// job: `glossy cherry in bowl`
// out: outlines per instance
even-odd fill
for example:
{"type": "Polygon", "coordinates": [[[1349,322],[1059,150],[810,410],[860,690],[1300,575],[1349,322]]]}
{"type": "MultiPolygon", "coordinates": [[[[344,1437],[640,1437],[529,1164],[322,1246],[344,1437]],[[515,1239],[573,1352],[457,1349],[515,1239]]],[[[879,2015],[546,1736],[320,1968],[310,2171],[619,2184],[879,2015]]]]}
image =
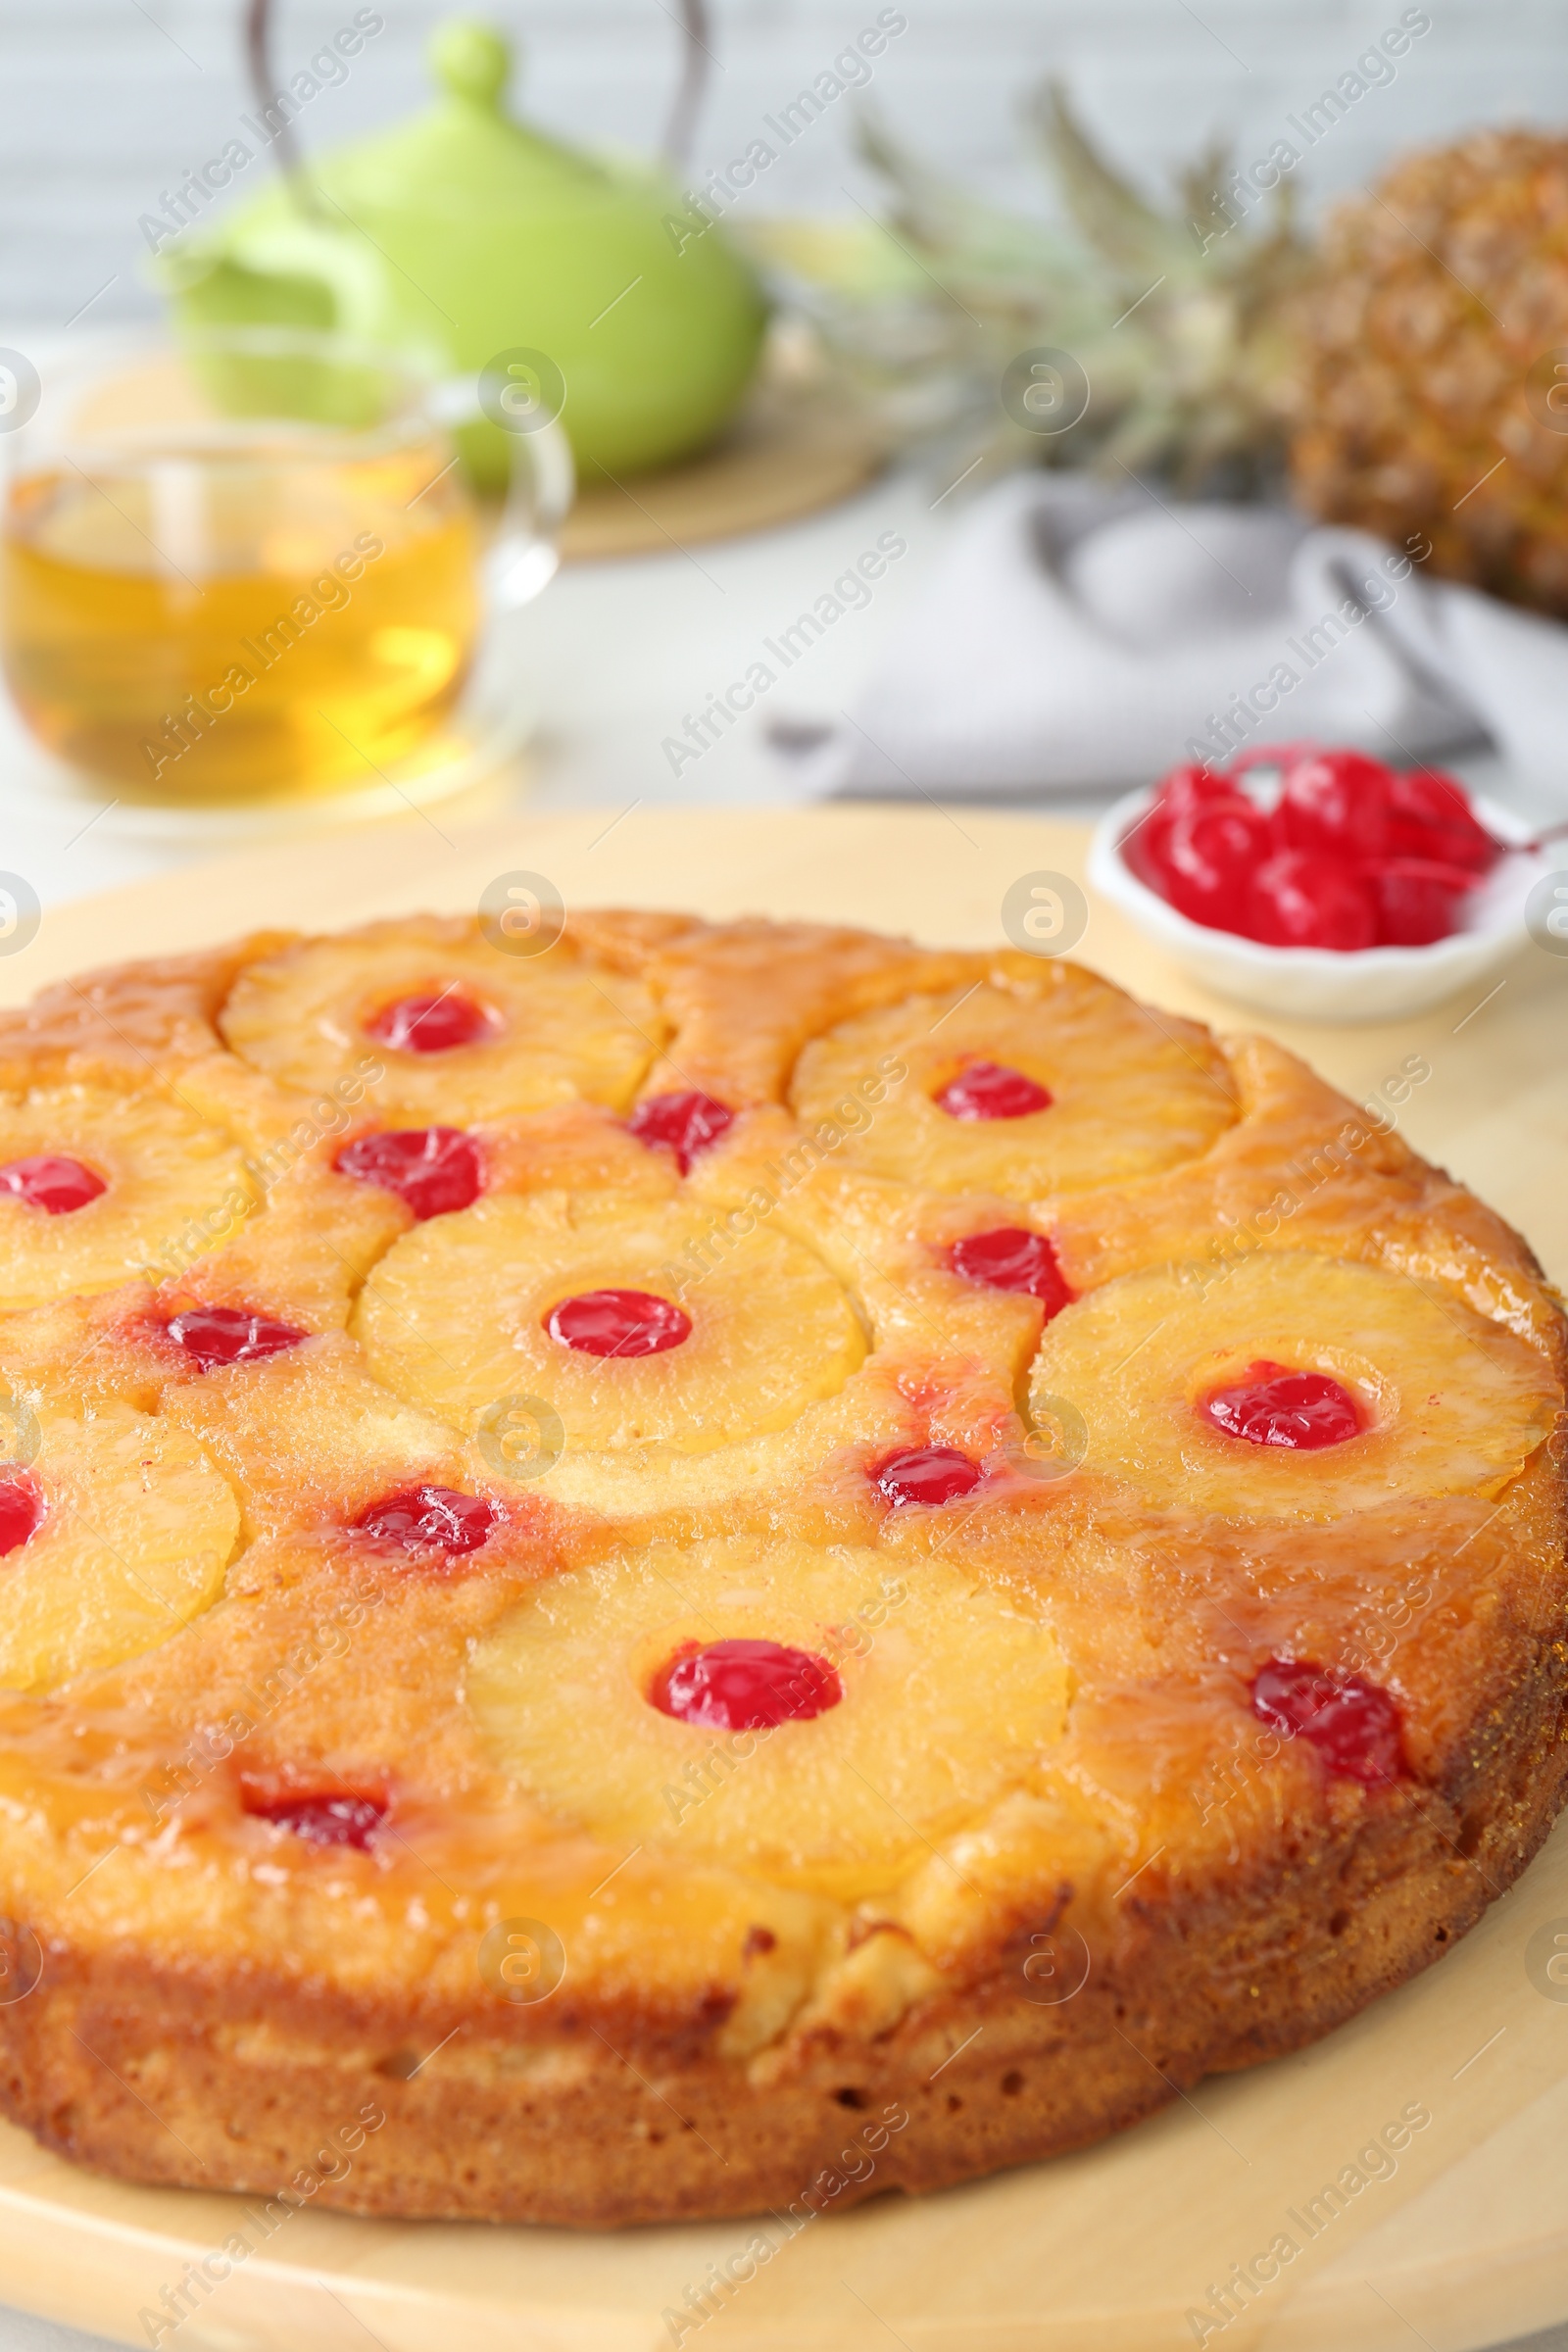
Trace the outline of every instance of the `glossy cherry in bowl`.
{"type": "MultiPolygon", "coordinates": [[[[1526,943],[1525,902],[1533,885],[1549,870],[1551,858],[1531,849],[1532,828],[1497,802],[1470,794],[1469,808],[1490,838],[1504,845],[1504,855],[1480,878],[1468,878],[1457,900],[1463,928],[1431,936],[1455,902],[1454,867],[1445,860],[1413,859],[1399,832],[1379,875],[1380,921],[1392,944],[1359,947],[1285,945],[1198,921],[1150,883],[1147,848],[1156,794],[1148,787],[1115,802],[1096,825],[1087,868],[1091,888],[1204,987],[1251,1008],[1291,1021],[1352,1025],[1396,1020],[1450,1000],[1480,1001],[1499,971],[1526,943]]],[[[1297,863],[1272,877],[1277,902],[1281,882],[1301,893],[1303,868],[1297,863]]],[[[1190,802],[1223,780],[1210,778],[1208,786],[1188,786],[1190,802]]]]}

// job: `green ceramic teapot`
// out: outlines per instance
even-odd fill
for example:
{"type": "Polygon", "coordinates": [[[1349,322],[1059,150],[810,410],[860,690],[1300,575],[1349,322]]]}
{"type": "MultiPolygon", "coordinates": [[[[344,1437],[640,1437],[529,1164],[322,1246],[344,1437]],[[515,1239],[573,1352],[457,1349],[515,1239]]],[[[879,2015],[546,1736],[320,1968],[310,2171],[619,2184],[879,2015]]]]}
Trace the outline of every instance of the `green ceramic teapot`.
{"type": "MultiPolygon", "coordinates": [[[[556,410],[582,469],[618,474],[667,464],[701,448],[730,416],[756,368],[766,310],[755,277],[715,226],[693,236],[685,200],[663,172],[581,155],[512,119],[504,104],[512,59],[505,37],[484,24],[456,21],[438,29],[430,50],[439,95],[427,113],[366,142],[312,160],[212,227],[193,227],[161,255],[155,269],[183,321],[200,326],[275,323],[329,329],[404,351],[444,373],[477,371],[524,354],[525,397],[556,410]]],[[[496,425],[479,424],[464,435],[465,455],[480,482],[500,484],[508,474],[508,442],[496,425]]],[[[514,416],[514,387],[500,399],[514,416]]]]}

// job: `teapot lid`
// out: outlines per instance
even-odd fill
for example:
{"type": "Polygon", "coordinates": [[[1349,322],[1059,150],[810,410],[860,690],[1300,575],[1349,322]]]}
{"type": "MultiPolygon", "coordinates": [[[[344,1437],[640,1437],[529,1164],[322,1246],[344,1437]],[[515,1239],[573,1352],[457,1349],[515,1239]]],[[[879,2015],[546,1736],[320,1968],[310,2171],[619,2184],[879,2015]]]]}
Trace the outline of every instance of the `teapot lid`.
{"type": "Polygon", "coordinates": [[[500,29],[477,20],[455,19],[437,27],[427,53],[439,95],[427,111],[382,134],[310,162],[307,174],[328,195],[341,195],[356,214],[362,206],[384,212],[417,208],[421,216],[494,220],[498,214],[535,213],[604,196],[614,185],[608,172],[590,158],[514,120],[504,104],[513,67],[513,48],[500,29]]]}

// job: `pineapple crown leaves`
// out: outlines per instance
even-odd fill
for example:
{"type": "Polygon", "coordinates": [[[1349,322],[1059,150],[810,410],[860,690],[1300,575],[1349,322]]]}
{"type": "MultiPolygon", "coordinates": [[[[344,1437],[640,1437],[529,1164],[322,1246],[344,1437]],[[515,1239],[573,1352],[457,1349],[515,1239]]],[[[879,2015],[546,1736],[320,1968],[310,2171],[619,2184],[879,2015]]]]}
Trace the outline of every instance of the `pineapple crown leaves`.
{"type": "Polygon", "coordinates": [[[1025,114],[1044,145],[1070,214],[1088,247],[1105,269],[1129,288],[1136,278],[1143,286],[1176,269],[1186,272],[1197,246],[1184,225],[1154,209],[1102,158],[1068,105],[1063,84],[1052,77],[1029,100],[1025,114]]]}
{"type": "MultiPolygon", "coordinates": [[[[1287,306],[1313,272],[1314,253],[1296,225],[1293,186],[1282,180],[1266,208],[1244,213],[1226,192],[1230,152],[1218,141],[1177,174],[1173,200],[1152,199],[1104,160],[1057,82],[1049,79],[1029,99],[1024,113],[1059,188],[1067,220],[1062,227],[989,203],[904,144],[868,106],[856,114],[856,145],[888,193],[877,270],[862,256],[853,288],[841,263],[832,274],[849,304],[941,290],[957,309],[953,332],[983,370],[1037,342],[1070,349],[1095,385],[1093,407],[1080,425],[1028,449],[1043,464],[1076,464],[1092,453],[1102,470],[1158,471],[1182,491],[1249,492],[1272,481],[1280,460],[1292,359],[1287,306]]],[[[1016,458],[1027,444],[1018,436],[1004,435],[1016,458]]]]}
{"type": "Polygon", "coordinates": [[[872,105],[863,102],[856,118],[855,139],[858,154],[886,184],[892,199],[891,231],[949,291],[966,287],[993,300],[1014,295],[1037,303],[1043,288],[1062,299],[1081,293],[1086,283],[1083,260],[1075,245],[1046,224],[988,204],[896,139],[872,105]]]}
{"type": "Polygon", "coordinates": [[[1230,152],[1218,143],[1180,175],[1181,210],[1161,212],[1104,161],[1072,112],[1061,84],[1052,79],[1033,95],[1026,108],[1061,188],[1075,235],[987,203],[900,141],[868,104],[857,114],[856,138],[859,155],[885,182],[893,202],[887,232],[909,261],[959,301],[979,311],[1041,321],[1066,339],[1108,333],[1130,304],[1156,295],[1156,313],[1191,297],[1211,308],[1216,298],[1249,323],[1302,280],[1311,252],[1296,230],[1290,183],[1276,191],[1266,230],[1245,223],[1230,227],[1220,191],[1230,152]],[[1206,244],[1195,222],[1210,231],[1206,244]]]}
{"type": "Polygon", "coordinates": [[[1051,78],[1036,92],[1027,109],[1076,227],[1101,266],[1132,297],[1162,275],[1176,292],[1213,288],[1216,282],[1250,311],[1269,305],[1302,279],[1312,263],[1312,250],[1296,225],[1295,185],[1283,178],[1271,196],[1266,226],[1237,220],[1222,190],[1232,163],[1232,150],[1220,140],[1175,175],[1180,212],[1160,212],[1106,163],[1070,108],[1063,84],[1051,78]]]}
{"type": "MultiPolygon", "coordinates": [[[[1218,141],[1176,177],[1179,209],[1161,211],[1100,156],[1057,81],[1047,81],[1028,111],[1078,232],[1117,305],[1117,318],[1102,339],[1099,356],[1102,378],[1113,351],[1119,400],[1109,401],[1096,456],[1101,470],[1162,471],[1183,491],[1223,484],[1251,487],[1267,476],[1278,456],[1288,347],[1280,325],[1281,307],[1311,270],[1311,251],[1295,226],[1293,188],[1282,182],[1262,223],[1239,219],[1221,194],[1230,165],[1229,150],[1218,141]]],[[[1095,375],[1095,356],[1085,351],[1084,364],[1095,375]]]]}

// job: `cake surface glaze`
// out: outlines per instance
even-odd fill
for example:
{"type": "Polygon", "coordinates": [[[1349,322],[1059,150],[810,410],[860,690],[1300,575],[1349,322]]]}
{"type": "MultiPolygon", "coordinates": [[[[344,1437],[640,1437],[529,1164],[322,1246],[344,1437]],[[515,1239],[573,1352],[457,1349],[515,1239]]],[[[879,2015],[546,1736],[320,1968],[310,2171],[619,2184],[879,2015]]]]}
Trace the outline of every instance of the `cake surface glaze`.
{"type": "Polygon", "coordinates": [[[787,924],[584,912],[545,955],[508,955],[469,921],[420,917],[98,972],[0,1023],[0,2106],[53,2147],[125,2179],[273,2194],[357,2116],[383,2117],[319,2199],[366,2212],[592,2225],[844,2206],[882,2188],[927,2189],[1093,2141],[1199,2080],[1298,2048],[1443,1954],[1524,1867],[1555,1816],[1565,1768],[1564,1318],[1528,1250],[1500,1219],[1265,1038],[1221,1041],[1068,963],[787,924]]]}

